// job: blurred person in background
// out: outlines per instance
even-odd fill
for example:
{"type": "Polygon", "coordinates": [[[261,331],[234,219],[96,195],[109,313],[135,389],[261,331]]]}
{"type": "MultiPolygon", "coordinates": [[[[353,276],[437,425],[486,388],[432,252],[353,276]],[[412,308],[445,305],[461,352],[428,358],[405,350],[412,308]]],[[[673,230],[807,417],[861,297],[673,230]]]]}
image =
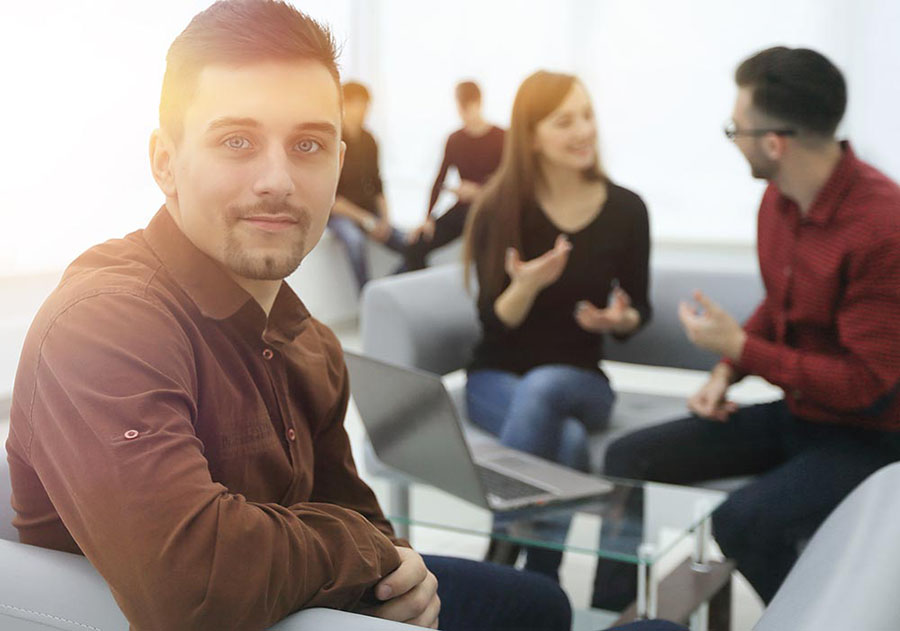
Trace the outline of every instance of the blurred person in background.
{"type": "MultiPolygon", "coordinates": [[[[526,79],[516,94],[501,165],[476,202],[468,222],[464,256],[467,271],[474,264],[478,282],[477,307],[483,331],[468,372],[466,392],[469,417],[474,423],[500,438],[502,444],[587,472],[590,467],[588,434],[606,428],[616,396],[600,366],[605,337],[627,338],[647,323],[652,313],[648,298],[649,221],[646,206],[637,194],[614,183],[602,169],[598,152],[598,128],[590,98],[583,84],[575,76],[539,71],[526,79]]],[[[557,578],[562,553],[532,547],[527,554],[526,567],[557,578]]],[[[564,538],[567,525],[550,523],[548,536],[564,538]]],[[[497,560],[513,561],[512,555],[496,544],[491,552],[497,560]]]]}
{"type": "Polygon", "coordinates": [[[343,86],[343,102],[344,106],[342,139],[346,146],[346,150],[335,201],[328,223],[329,228],[344,246],[360,291],[369,280],[368,239],[373,240],[397,252],[404,252],[406,245],[406,236],[391,225],[388,206],[385,198],[380,174],[378,145],[371,133],[364,126],[371,100],[369,90],[359,82],[346,82],[343,86]]]}
{"type": "Polygon", "coordinates": [[[462,235],[470,207],[484,184],[500,164],[503,148],[504,130],[484,120],[481,89],[473,81],[463,81],[456,86],[455,93],[457,109],[464,126],[451,134],[447,140],[441,165],[432,188],[425,222],[409,234],[409,244],[405,253],[405,270],[410,271],[424,268],[427,264],[427,257],[430,252],[450,243],[462,235]],[[456,196],[457,202],[437,218],[432,215],[450,168],[455,168],[459,176],[459,185],[451,190],[456,196]]]}

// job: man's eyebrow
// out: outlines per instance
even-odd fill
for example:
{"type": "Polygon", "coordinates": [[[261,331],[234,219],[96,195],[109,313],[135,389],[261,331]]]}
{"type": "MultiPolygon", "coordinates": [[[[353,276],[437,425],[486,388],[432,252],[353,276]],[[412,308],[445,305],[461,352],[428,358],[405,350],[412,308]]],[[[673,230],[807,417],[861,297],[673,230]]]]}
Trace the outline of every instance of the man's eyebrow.
{"type": "MultiPolygon", "coordinates": [[[[213,131],[224,128],[235,127],[240,127],[257,128],[261,126],[259,122],[255,119],[247,117],[221,117],[212,121],[207,127],[207,131],[213,131]]],[[[328,122],[307,122],[296,125],[293,129],[294,133],[310,131],[324,133],[334,136],[338,135],[337,127],[333,124],[328,122]]]]}
{"type": "Polygon", "coordinates": [[[253,118],[245,117],[221,117],[212,121],[207,127],[207,131],[214,131],[218,129],[229,127],[251,127],[255,128],[260,126],[259,122],[253,118]]]}
{"type": "Polygon", "coordinates": [[[310,122],[298,124],[294,128],[294,132],[304,132],[311,131],[324,133],[333,136],[337,136],[338,132],[337,128],[334,124],[327,122],[310,122]]]}

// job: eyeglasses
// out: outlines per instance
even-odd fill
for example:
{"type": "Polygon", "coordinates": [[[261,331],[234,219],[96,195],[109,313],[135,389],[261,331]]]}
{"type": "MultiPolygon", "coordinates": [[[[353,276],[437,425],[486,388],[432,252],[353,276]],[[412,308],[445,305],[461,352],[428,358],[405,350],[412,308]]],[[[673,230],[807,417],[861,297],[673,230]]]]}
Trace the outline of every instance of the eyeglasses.
{"type": "Polygon", "coordinates": [[[771,133],[781,136],[793,136],[797,135],[797,130],[793,129],[785,129],[774,128],[739,130],[733,121],[725,124],[723,131],[728,140],[733,141],[740,136],[757,137],[761,137],[771,133]]]}

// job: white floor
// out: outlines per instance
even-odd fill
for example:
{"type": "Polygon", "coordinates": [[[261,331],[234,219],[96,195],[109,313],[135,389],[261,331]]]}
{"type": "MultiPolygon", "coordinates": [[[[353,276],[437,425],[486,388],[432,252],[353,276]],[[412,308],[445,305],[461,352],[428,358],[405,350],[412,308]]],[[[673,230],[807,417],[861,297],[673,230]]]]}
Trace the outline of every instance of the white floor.
{"type": "MultiPolygon", "coordinates": [[[[703,382],[704,374],[691,371],[638,367],[621,364],[605,363],[605,369],[616,387],[621,389],[687,396],[703,382]]],[[[595,561],[591,556],[571,553],[566,555],[561,572],[562,584],[577,612],[573,631],[585,631],[605,628],[615,617],[610,615],[587,610],[595,561]]],[[[413,544],[421,552],[481,559],[485,551],[486,541],[479,537],[423,528],[414,528],[411,536],[413,544]]],[[[734,584],[732,628],[736,631],[750,631],[761,613],[762,607],[758,598],[740,575],[736,575],[734,584]]],[[[345,422],[361,473],[384,502],[388,486],[383,481],[369,476],[365,470],[361,452],[364,436],[364,431],[355,408],[352,403],[345,422]]],[[[751,378],[734,388],[732,395],[737,402],[748,403],[775,398],[779,394],[778,390],[759,380],[751,378]]],[[[418,486],[413,490],[412,501],[421,506],[445,504],[449,501],[454,502],[457,510],[481,511],[439,491],[423,486],[418,486]]],[[[358,337],[354,326],[345,326],[337,331],[346,348],[358,349],[358,337]]],[[[0,418],[0,443],[4,443],[8,429],[8,421],[0,418]]],[[[461,379],[462,375],[453,375],[450,379],[461,379]]],[[[689,548],[684,548],[683,555],[689,554],[689,548]]]]}

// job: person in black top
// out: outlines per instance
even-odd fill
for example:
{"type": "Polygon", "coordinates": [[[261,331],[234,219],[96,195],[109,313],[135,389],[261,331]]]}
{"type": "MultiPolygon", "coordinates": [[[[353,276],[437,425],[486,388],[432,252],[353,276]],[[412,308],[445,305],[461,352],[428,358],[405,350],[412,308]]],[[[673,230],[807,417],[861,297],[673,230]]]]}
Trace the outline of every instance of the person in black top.
{"type": "MultiPolygon", "coordinates": [[[[504,444],[585,471],[589,470],[588,433],[606,427],[615,396],[599,364],[606,334],[622,339],[636,332],[652,317],[648,296],[649,223],[647,209],[638,195],[611,182],[600,167],[597,148],[597,128],[590,99],[583,85],[573,76],[540,71],[527,78],[517,92],[501,164],[476,203],[468,223],[464,255],[467,273],[474,262],[479,286],[477,304],[483,331],[469,367],[466,394],[471,421],[499,437],[504,444]]],[[[526,567],[557,577],[561,553],[534,548],[528,551],[526,567]]],[[[548,524],[552,536],[564,537],[566,524],[548,524]]]]}
{"type": "Polygon", "coordinates": [[[443,159],[432,189],[425,222],[410,233],[404,269],[408,271],[425,268],[428,253],[453,241],[462,234],[470,206],[486,181],[499,165],[502,155],[504,130],[489,123],[483,117],[481,92],[476,82],[466,81],[457,84],[455,93],[458,111],[463,124],[462,128],[452,133],[447,140],[443,159]],[[457,203],[435,219],[433,211],[450,167],[455,167],[461,180],[457,188],[451,190],[457,195],[457,203]]]}
{"type": "Polygon", "coordinates": [[[342,139],[346,146],[344,161],[328,226],[345,247],[360,290],[369,278],[368,260],[365,243],[369,237],[398,252],[403,252],[406,247],[406,236],[391,225],[378,165],[378,147],[374,138],[363,126],[368,110],[370,94],[364,85],[354,82],[347,82],[343,86],[344,115],[343,120],[342,139]]]}

